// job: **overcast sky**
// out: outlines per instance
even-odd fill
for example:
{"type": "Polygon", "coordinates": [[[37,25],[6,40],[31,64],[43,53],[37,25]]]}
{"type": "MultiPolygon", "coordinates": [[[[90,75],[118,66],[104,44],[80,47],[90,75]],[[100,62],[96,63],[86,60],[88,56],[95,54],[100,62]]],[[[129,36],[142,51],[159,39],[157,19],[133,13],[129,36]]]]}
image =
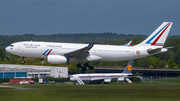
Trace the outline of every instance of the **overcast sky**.
{"type": "Polygon", "coordinates": [[[27,33],[30,34],[35,34],[39,35],[46,34],[71,33],[98,33],[109,32],[121,34],[137,34],[148,35],[152,33],[161,23],[165,21],[169,21],[174,22],[169,35],[180,35],[180,0],[0,0],[0,35],[19,35],[27,33]]]}

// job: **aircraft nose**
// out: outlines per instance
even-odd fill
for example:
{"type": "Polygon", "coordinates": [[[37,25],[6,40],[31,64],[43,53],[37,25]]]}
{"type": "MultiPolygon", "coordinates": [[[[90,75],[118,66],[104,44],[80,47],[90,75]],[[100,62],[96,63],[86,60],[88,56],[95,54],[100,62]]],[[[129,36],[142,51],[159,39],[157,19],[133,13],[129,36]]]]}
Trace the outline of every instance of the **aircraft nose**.
{"type": "Polygon", "coordinates": [[[9,51],[9,47],[6,47],[5,50],[8,51],[9,51]]]}
{"type": "Polygon", "coordinates": [[[10,52],[10,47],[9,46],[4,49],[8,52],[10,52]]]}

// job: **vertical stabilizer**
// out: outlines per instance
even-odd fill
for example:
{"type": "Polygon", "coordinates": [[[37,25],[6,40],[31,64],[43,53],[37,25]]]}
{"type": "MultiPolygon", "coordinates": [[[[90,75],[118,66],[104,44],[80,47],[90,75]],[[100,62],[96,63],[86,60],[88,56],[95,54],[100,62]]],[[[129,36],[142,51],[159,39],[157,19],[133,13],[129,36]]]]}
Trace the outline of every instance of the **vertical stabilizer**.
{"type": "Polygon", "coordinates": [[[126,65],[126,69],[122,72],[125,73],[132,73],[133,65],[133,60],[130,60],[127,66],[126,65]]]}
{"type": "Polygon", "coordinates": [[[171,22],[163,22],[151,35],[142,42],[136,46],[154,46],[163,47],[164,44],[168,35],[170,30],[173,23],[171,22]]]}
{"type": "Polygon", "coordinates": [[[124,45],[127,46],[131,45],[132,41],[133,40],[129,41],[129,42],[124,45]]]}

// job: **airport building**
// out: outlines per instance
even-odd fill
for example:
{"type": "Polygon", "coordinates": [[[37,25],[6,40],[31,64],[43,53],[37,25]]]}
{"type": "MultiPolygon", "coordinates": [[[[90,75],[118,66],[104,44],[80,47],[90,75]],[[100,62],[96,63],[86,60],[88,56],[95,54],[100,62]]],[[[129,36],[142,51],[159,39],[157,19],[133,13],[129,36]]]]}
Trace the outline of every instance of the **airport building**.
{"type": "Polygon", "coordinates": [[[68,67],[62,67],[46,66],[40,66],[24,65],[14,65],[4,64],[0,64],[0,78],[39,78],[46,77],[63,78],[68,78],[68,67]]]}

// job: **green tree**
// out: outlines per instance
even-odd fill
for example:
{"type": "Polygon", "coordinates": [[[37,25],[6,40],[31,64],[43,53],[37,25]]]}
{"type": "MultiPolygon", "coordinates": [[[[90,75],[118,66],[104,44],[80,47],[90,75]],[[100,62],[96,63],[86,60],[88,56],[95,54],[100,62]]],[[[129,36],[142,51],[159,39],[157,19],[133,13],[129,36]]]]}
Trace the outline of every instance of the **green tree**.
{"type": "Polygon", "coordinates": [[[0,56],[0,63],[2,63],[2,58],[0,56]]]}
{"type": "Polygon", "coordinates": [[[79,63],[71,63],[68,67],[68,72],[73,73],[80,73],[81,69],[82,68],[78,68],[75,66],[79,63]]]}
{"type": "Polygon", "coordinates": [[[17,57],[15,55],[11,54],[9,63],[11,64],[15,64],[17,61],[17,57]]]}
{"type": "Polygon", "coordinates": [[[42,65],[42,62],[40,58],[36,58],[33,62],[33,65],[42,65]]]}
{"type": "Polygon", "coordinates": [[[0,50],[0,55],[1,59],[4,59],[5,57],[5,51],[1,49],[0,50]]]}
{"type": "Polygon", "coordinates": [[[32,65],[33,64],[33,60],[29,58],[27,59],[26,60],[24,65],[32,65]]]}
{"type": "Polygon", "coordinates": [[[153,59],[149,57],[147,57],[139,59],[138,64],[138,66],[146,68],[150,68],[149,67],[153,61],[153,59]]]}
{"type": "Polygon", "coordinates": [[[172,59],[168,61],[168,65],[170,69],[172,69],[178,65],[176,64],[174,59],[172,59]]]}
{"type": "Polygon", "coordinates": [[[7,64],[8,62],[6,58],[4,58],[2,62],[2,64],[7,64]]]}
{"type": "Polygon", "coordinates": [[[159,68],[164,68],[166,64],[166,62],[162,60],[160,60],[159,63],[159,68]]]}
{"type": "Polygon", "coordinates": [[[96,71],[94,69],[92,70],[87,69],[85,72],[86,73],[94,73],[96,71]]]}
{"type": "Polygon", "coordinates": [[[153,61],[151,65],[154,67],[152,68],[158,68],[159,66],[159,60],[155,60],[154,63],[153,61]]]}
{"type": "Polygon", "coordinates": [[[22,58],[20,56],[15,64],[22,64],[22,58]]]}

